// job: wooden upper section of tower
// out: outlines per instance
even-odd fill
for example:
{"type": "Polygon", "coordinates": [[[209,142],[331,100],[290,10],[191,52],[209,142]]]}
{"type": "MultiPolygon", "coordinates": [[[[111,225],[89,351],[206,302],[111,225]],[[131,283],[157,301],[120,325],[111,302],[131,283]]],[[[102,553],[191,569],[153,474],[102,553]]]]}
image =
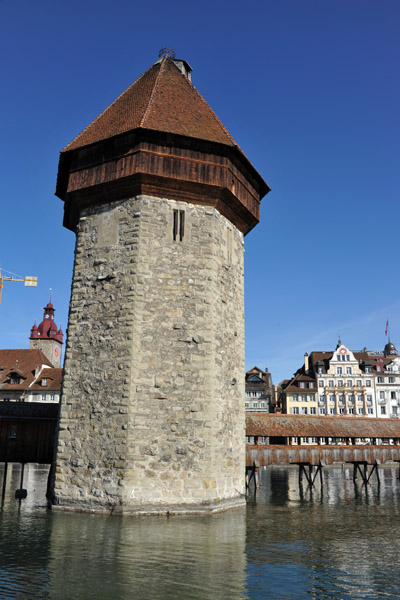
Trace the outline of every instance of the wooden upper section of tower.
{"type": "Polygon", "coordinates": [[[82,208],[142,194],[213,206],[228,218],[245,234],[259,222],[259,201],[270,189],[204,99],[190,82],[190,66],[184,61],[165,55],[156,62],[70,143],[61,151],[56,194],[66,202],[64,222],[66,227],[74,230],[82,208]]]}

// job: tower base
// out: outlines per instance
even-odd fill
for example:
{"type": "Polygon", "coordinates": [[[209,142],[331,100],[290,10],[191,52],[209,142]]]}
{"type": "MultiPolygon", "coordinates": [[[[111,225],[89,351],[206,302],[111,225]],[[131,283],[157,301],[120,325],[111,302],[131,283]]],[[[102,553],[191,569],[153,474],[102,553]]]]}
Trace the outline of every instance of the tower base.
{"type": "Polygon", "coordinates": [[[123,516],[177,516],[203,514],[213,514],[233,509],[242,508],[246,506],[246,501],[243,495],[237,497],[212,503],[191,504],[151,505],[143,505],[135,507],[128,507],[118,506],[111,508],[103,506],[67,505],[56,504],[51,506],[52,510],[63,512],[74,512],[123,516]]]}

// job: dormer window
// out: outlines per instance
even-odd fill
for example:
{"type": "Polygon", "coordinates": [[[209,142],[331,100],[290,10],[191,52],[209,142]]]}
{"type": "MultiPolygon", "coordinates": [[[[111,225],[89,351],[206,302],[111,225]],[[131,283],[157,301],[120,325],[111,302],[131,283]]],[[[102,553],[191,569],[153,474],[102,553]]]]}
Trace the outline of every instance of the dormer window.
{"type": "Polygon", "coordinates": [[[19,385],[21,380],[19,376],[17,375],[12,375],[10,379],[10,384],[13,385],[19,385]]]}
{"type": "Polygon", "coordinates": [[[47,387],[48,383],[48,382],[47,378],[43,378],[41,382],[41,384],[43,387],[47,387]]]}

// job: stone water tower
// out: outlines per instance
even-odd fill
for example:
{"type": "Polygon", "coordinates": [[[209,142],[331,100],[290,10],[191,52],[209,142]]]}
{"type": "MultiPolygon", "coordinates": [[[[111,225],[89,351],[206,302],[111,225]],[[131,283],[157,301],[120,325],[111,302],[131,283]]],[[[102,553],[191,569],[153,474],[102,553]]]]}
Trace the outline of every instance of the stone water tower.
{"type": "Polygon", "coordinates": [[[243,258],[243,237],[259,222],[259,203],[269,188],[191,82],[189,63],[164,54],[61,152],[56,193],[65,203],[64,225],[77,233],[53,497],[59,508],[130,513],[215,511],[243,504],[245,461],[243,258]]]}

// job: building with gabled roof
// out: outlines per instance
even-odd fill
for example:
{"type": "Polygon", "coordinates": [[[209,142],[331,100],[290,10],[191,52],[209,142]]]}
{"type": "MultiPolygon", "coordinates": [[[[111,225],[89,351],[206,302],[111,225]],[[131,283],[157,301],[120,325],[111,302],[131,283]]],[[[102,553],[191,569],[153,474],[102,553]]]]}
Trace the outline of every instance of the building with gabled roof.
{"type": "Polygon", "coordinates": [[[400,358],[394,345],[389,341],[383,351],[370,351],[365,348],[361,351],[351,351],[339,340],[335,351],[315,351],[304,354],[304,364],[296,373],[292,380],[284,382],[282,386],[281,402],[283,412],[294,414],[301,414],[294,404],[288,403],[286,397],[293,396],[297,399],[295,387],[301,377],[308,376],[317,382],[317,396],[318,404],[316,413],[310,414],[329,415],[352,415],[383,418],[395,418],[400,416],[400,358]]]}
{"type": "Polygon", "coordinates": [[[281,385],[281,393],[280,404],[282,413],[293,414],[314,415],[318,414],[317,389],[316,378],[305,372],[305,367],[299,369],[291,380],[285,380],[281,385]]]}
{"type": "Polygon", "coordinates": [[[6,349],[0,351],[0,401],[37,402],[59,402],[62,378],[62,368],[54,368],[43,351],[36,349],[6,349]]]}
{"type": "Polygon", "coordinates": [[[246,412],[272,412],[273,408],[274,394],[274,388],[271,375],[266,367],[264,371],[256,366],[246,372],[245,379],[245,392],[246,396],[245,403],[246,412]]]}

